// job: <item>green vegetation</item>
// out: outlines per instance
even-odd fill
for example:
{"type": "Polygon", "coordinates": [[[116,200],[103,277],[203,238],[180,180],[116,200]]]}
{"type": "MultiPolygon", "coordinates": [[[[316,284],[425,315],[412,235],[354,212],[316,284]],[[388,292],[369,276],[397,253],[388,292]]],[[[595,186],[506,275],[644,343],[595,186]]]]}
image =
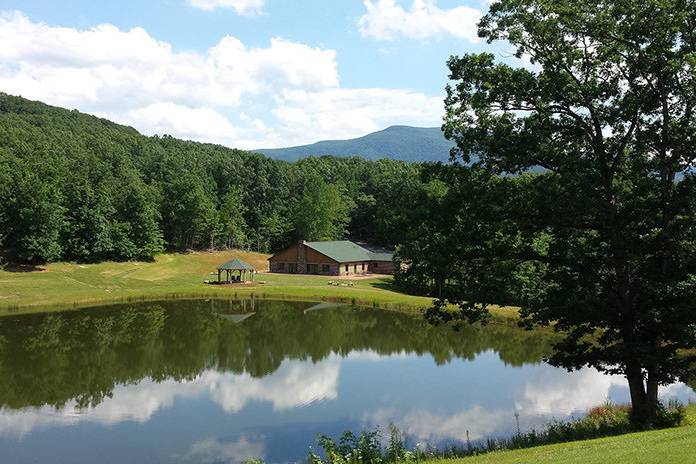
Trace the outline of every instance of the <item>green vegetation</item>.
{"type": "MultiPolygon", "coordinates": [[[[630,425],[625,410],[613,410],[569,424],[553,424],[543,433],[516,437],[503,446],[524,446],[662,426],[666,416],[658,401],[658,386],[696,377],[696,188],[694,138],[696,133],[695,10],[691,1],[669,0],[575,2],[568,0],[499,0],[479,24],[479,34],[488,41],[504,40],[539,68],[514,68],[485,53],[451,57],[444,132],[456,145],[461,165],[421,165],[385,160],[310,158],[292,164],[217,146],[142,135],[131,129],[95,118],[0,94],[0,244],[3,258],[24,263],[70,261],[97,265],[50,264],[40,272],[16,272],[12,265],[0,272],[0,306],[5,314],[106,302],[172,297],[271,298],[336,301],[414,312],[430,307],[431,299],[395,292],[391,279],[368,279],[331,287],[326,277],[263,275],[254,286],[206,287],[202,282],[215,265],[238,253],[157,254],[163,251],[241,248],[270,251],[299,239],[330,239],[345,235],[397,246],[398,288],[439,297],[428,314],[432,323],[488,320],[492,308],[501,320],[520,321],[527,327],[552,327],[559,333],[549,363],[570,369],[586,366],[627,377],[631,396],[630,425]],[[491,307],[490,302],[520,306],[519,312],[491,307]]],[[[45,315],[25,344],[11,341],[21,335],[9,329],[2,334],[3,369],[28,357],[6,349],[28,350],[45,370],[75,360],[89,343],[87,328],[99,334],[96,353],[114,353],[122,345],[170,335],[155,310],[144,316],[131,308],[108,322],[76,328],[45,315]]],[[[458,460],[462,463],[549,462],[685,462],[696,447],[695,425],[680,428],[490,454],[458,460]]],[[[254,342],[237,329],[228,334],[223,322],[204,318],[182,328],[186,337],[201,329],[201,357],[192,365],[156,373],[160,378],[192,375],[214,351],[243,372],[273,368],[274,364],[249,366],[239,359],[254,342]]],[[[336,442],[322,438],[332,463],[406,459],[394,438],[385,458],[373,433],[336,442]],[[359,457],[345,458],[357,448],[359,457]]],[[[120,376],[107,377],[97,391],[62,393],[33,403],[61,404],[68,397],[89,405],[108,393],[111,384],[143,375],[118,364],[120,376]]],[[[3,386],[7,404],[19,404],[37,378],[56,380],[39,372],[3,386]]],[[[329,333],[338,340],[353,328],[355,339],[370,332],[360,324],[329,333]]],[[[301,350],[299,356],[327,353],[333,339],[301,350]]],[[[292,313],[279,324],[259,318],[270,329],[291,330],[292,313]]],[[[260,267],[266,255],[246,253],[242,257],[260,267]]],[[[4,376],[22,376],[18,364],[4,376]]],[[[387,330],[383,320],[371,330],[387,330]]],[[[466,326],[475,337],[479,326],[466,326]]]]}
{"type": "Polygon", "coordinates": [[[291,214],[297,236],[309,241],[331,240],[345,235],[347,231],[347,226],[350,221],[350,212],[355,204],[346,200],[338,187],[327,184],[320,176],[307,179],[302,196],[291,214]]]}
{"type": "Polygon", "coordinates": [[[318,443],[323,451],[322,455],[311,453],[308,460],[313,464],[366,464],[397,463],[470,464],[485,463],[498,464],[513,463],[517,464],[542,462],[561,463],[613,462],[617,464],[652,463],[659,455],[659,462],[676,463],[688,462],[685,458],[692,456],[692,448],[696,443],[696,406],[685,407],[677,404],[661,411],[660,417],[665,419],[664,428],[656,431],[626,434],[632,427],[627,407],[608,405],[594,408],[584,418],[567,422],[554,422],[541,432],[532,431],[509,439],[489,440],[483,444],[471,445],[467,448],[446,450],[410,449],[405,445],[402,436],[395,427],[391,426],[388,443],[383,444],[379,430],[366,432],[356,435],[348,431],[338,440],[319,434],[318,443]],[[458,454],[468,457],[446,459],[441,456],[458,454]],[[610,438],[596,439],[621,433],[625,435],[610,438]],[[561,443],[553,445],[537,446],[541,443],[561,443]]]}
{"type": "MultiPolygon", "coordinates": [[[[21,272],[33,268],[23,267],[0,271],[0,314],[47,310],[131,300],[148,300],[176,297],[203,297],[236,298],[249,297],[339,301],[402,311],[419,312],[430,306],[432,298],[407,295],[394,291],[391,278],[373,278],[344,282],[345,286],[327,285],[332,278],[306,275],[258,274],[254,286],[221,286],[205,285],[202,281],[216,277],[210,275],[218,265],[237,256],[261,270],[268,269],[267,254],[230,251],[213,253],[202,252],[162,254],[150,262],[107,262],[96,264],[78,264],[56,263],[41,266],[30,272],[21,272]]],[[[500,310],[501,317],[515,318],[514,310],[500,310]]]]}
{"type": "Polygon", "coordinates": [[[0,253],[7,260],[34,264],[61,261],[88,262],[146,260],[163,250],[174,251],[237,248],[272,252],[300,238],[340,238],[344,234],[392,247],[406,225],[400,213],[411,206],[408,201],[420,187],[420,165],[391,160],[370,161],[359,158],[307,158],[293,164],[219,146],[184,141],[168,137],[146,137],[131,128],[90,116],[0,93],[0,253]]]}
{"type": "Polygon", "coordinates": [[[478,321],[487,317],[488,302],[518,306],[525,326],[553,326],[562,336],[549,363],[572,370],[585,366],[628,378],[634,422],[650,428],[658,419],[658,386],[696,377],[696,358],[686,353],[696,345],[696,193],[694,135],[696,131],[696,80],[694,70],[696,9],[693,2],[667,0],[574,2],[569,0],[501,0],[493,3],[479,25],[479,35],[490,42],[504,40],[539,67],[533,70],[498,62],[491,52],[451,57],[448,63],[451,81],[447,87],[445,134],[457,144],[457,156],[464,166],[475,158],[474,166],[448,169],[442,186],[425,196],[421,215],[410,219],[418,228],[405,236],[399,251],[401,260],[411,264],[399,282],[425,284],[441,298],[429,317],[434,321],[478,321]]]}

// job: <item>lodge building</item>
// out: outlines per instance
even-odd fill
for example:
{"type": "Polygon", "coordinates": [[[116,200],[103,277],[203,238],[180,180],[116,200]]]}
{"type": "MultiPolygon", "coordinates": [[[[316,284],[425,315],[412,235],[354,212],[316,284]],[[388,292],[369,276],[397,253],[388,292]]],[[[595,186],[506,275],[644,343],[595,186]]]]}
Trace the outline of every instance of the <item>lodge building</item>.
{"type": "Polygon", "coordinates": [[[370,251],[350,241],[343,240],[341,241],[322,241],[312,242],[302,241],[287,248],[275,254],[269,258],[269,268],[272,273],[311,274],[341,276],[372,274],[394,274],[394,269],[391,253],[379,253],[370,251]]]}

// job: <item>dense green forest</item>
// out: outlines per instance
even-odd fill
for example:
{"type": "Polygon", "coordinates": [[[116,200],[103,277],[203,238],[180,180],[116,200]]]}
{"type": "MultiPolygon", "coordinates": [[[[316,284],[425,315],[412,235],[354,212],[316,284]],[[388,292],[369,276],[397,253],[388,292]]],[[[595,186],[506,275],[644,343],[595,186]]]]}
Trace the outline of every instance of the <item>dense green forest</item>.
{"type": "Polygon", "coordinates": [[[406,224],[406,213],[427,187],[420,180],[423,165],[387,160],[369,161],[359,158],[310,157],[294,163],[273,160],[262,155],[213,145],[183,141],[168,136],[147,137],[130,128],[99,118],[0,93],[0,248],[13,259],[34,263],[60,260],[85,261],[146,259],[163,250],[238,248],[273,251],[297,239],[330,239],[344,237],[366,240],[385,246],[394,246],[406,224]]]}

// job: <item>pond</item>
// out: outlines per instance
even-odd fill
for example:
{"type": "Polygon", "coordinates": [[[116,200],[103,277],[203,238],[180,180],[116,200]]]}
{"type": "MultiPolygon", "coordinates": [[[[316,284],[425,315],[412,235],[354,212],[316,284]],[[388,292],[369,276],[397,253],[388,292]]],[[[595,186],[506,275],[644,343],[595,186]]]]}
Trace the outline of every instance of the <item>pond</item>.
{"type": "MultiPolygon", "coordinates": [[[[589,368],[571,374],[540,362],[549,347],[549,337],[502,326],[467,328],[455,331],[447,327],[433,327],[418,318],[396,313],[328,304],[258,301],[176,301],[122,305],[74,311],[0,318],[0,462],[139,463],[235,463],[258,457],[270,462],[302,462],[319,432],[332,435],[393,423],[415,443],[439,445],[463,443],[468,432],[471,440],[514,433],[518,423],[522,430],[542,425],[552,418],[568,418],[606,401],[627,402],[628,391],[623,378],[603,375],[589,368]]],[[[696,400],[693,390],[681,383],[662,389],[662,396],[696,400]]]]}

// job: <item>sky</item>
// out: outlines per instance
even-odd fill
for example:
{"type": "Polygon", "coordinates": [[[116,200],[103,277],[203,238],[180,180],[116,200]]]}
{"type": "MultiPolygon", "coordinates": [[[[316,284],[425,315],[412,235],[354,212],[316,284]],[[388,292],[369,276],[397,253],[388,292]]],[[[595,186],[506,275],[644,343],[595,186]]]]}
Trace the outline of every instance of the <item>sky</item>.
{"type": "Polygon", "coordinates": [[[447,80],[446,61],[450,55],[487,51],[517,67],[525,64],[513,57],[509,44],[488,44],[477,37],[476,23],[488,7],[488,0],[0,0],[0,91],[100,116],[131,126],[147,135],[162,134],[245,149],[283,147],[325,140],[356,137],[397,124],[433,127],[442,124],[444,90],[447,80]]]}

